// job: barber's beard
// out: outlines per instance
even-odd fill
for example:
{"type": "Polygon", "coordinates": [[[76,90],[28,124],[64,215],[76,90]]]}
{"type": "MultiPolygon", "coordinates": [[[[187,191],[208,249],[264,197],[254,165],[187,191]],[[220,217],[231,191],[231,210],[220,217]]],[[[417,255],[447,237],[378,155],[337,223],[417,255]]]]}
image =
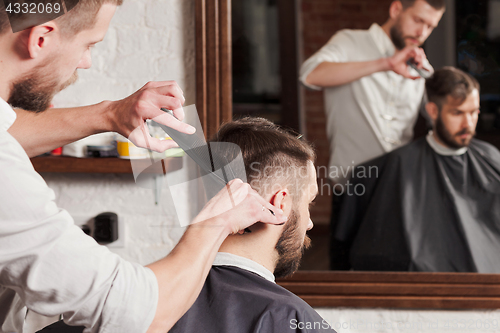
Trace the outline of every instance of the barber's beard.
{"type": "Polygon", "coordinates": [[[449,147],[454,149],[458,149],[469,146],[471,140],[475,135],[477,133],[466,128],[453,135],[448,130],[445,126],[442,120],[441,115],[439,115],[436,120],[435,128],[437,137],[449,147]],[[461,139],[457,139],[463,141],[459,143],[456,138],[464,134],[471,134],[470,138],[465,140],[461,139]]]}
{"type": "Polygon", "coordinates": [[[78,76],[76,69],[69,80],[61,84],[58,78],[53,75],[54,71],[47,70],[55,65],[48,66],[41,66],[34,70],[32,74],[19,80],[13,84],[10,97],[7,102],[15,108],[20,108],[28,111],[37,112],[42,112],[48,109],[54,96],[59,92],[78,80],[78,76]]]}
{"type": "Polygon", "coordinates": [[[401,50],[405,48],[407,46],[406,41],[406,39],[412,38],[418,41],[418,37],[409,36],[405,36],[402,29],[401,24],[401,19],[398,19],[395,23],[390,30],[390,37],[393,43],[397,50],[401,50]]]}
{"type": "Polygon", "coordinates": [[[390,30],[390,36],[392,41],[396,48],[396,49],[401,50],[405,48],[406,44],[401,27],[400,20],[397,20],[390,30]]]}
{"type": "Polygon", "coordinates": [[[300,235],[300,230],[298,225],[299,221],[299,216],[294,210],[290,215],[287,223],[275,247],[278,253],[278,260],[274,272],[275,278],[282,278],[290,275],[297,271],[305,249],[310,248],[311,240],[306,234],[302,242],[302,235],[300,235]]]}

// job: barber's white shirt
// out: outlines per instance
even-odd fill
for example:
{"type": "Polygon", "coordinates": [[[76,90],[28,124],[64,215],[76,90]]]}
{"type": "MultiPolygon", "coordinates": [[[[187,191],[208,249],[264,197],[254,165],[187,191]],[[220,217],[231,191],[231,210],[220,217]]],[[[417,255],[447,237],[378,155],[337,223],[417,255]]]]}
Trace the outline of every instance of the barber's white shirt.
{"type": "Polygon", "coordinates": [[[68,324],[92,327],[84,332],[146,332],[154,317],[158,298],[158,287],[156,277],[150,269],[125,261],[86,235],[75,225],[70,215],[55,204],[55,194],[35,170],[23,148],[7,131],[16,119],[16,114],[4,100],[0,99],[0,332],[21,332],[26,311],[23,304],[36,313],[47,316],[62,314],[68,324]]]}
{"type": "MultiPolygon", "coordinates": [[[[330,178],[339,181],[347,177],[341,175],[343,171],[348,178],[349,168],[386,153],[407,143],[413,138],[413,130],[423,98],[425,86],[424,79],[413,80],[405,78],[391,71],[375,73],[343,86],[326,88],[324,93],[327,122],[327,131],[330,143],[330,166],[328,174],[330,178]]],[[[319,90],[322,88],[305,83],[307,76],[322,62],[358,62],[369,61],[392,56],[395,52],[395,48],[391,40],[379,25],[373,24],[369,30],[343,30],[335,34],[330,41],[302,65],[300,76],[301,82],[310,88],[319,90]]],[[[426,67],[431,67],[427,62],[426,67]]]]}

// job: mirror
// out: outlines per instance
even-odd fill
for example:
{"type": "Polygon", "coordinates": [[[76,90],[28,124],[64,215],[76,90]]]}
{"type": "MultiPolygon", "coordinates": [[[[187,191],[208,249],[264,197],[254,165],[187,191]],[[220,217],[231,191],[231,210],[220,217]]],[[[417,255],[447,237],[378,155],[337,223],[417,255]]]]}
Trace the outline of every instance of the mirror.
{"type": "MultiPolygon", "coordinates": [[[[311,263],[306,256],[302,271],[280,283],[315,306],[367,306],[429,308],[494,308],[500,305],[496,293],[492,289],[500,283],[499,275],[456,273],[396,273],[374,272],[319,272],[315,270],[328,268],[328,252],[329,244],[324,242],[328,237],[329,213],[331,203],[329,196],[322,196],[317,202],[313,212],[315,227],[310,234],[314,240],[323,237],[323,243],[312,250],[307,256],[324,259],[311,263]],[[493,292],[491,302],[473,303],[476,297],[486,296],[488,292],[493,292]],[[466,291],[459,288],[465,284],[473,289],[466,291]],[[408,289],[409,283],[416,288],[408,289]],[[395,285],[402,288],[392,289],[395,285]]],[[[235,13],[231,7],[244,6],[227,1],[211,1],[197,0],[197,50],[198,104],[203,106],[199,111],[209,123],[232,118],[232,104],[220,100],[233,96],[235,103],[250,104],[257,104],[274,114],[269,118],[306,134],[308,139],[314,142],[318,151],[318,165],[328,165],[328,145],[324,128],[325,124],[322,92],[308,91],[295,84],[298,108],[296,125],[285,124],[288,112],[284,118],[281,113],[284,109],[281,99],[269,93],[277,91],[268,88],[284,87],[275,76],[265,86],[268,92],[254,98],[255,103],[248,97],[234,94],[232,81],[236,81],[235,88],[244,89],[238,77],[228,76],[228,64],[235,64],[239,59],[232,58],[232,42],[245,51],[252,48],[249,37],[244,40],[235,40],[242,37],[242,32],[232,28],[235,13]],[[209,76],[216,80],[215,87],[210,87],[206,83],[209,76]]],[[[367,29],[372,22],[384,23],[391,1],[348,4],[339,4],[332,2],[338,12],[333,14],[314,7],[312,1],[303,0],[300,5],[295,1],[256,1],[258,5],[270,7],[268,21],[273,21],[270,17],[285,10],[282,4],[286,2],[295,14],[300,13],[300,17],[292,15],[293,29],[289,29],[287,37],[294,36],[296,52],[296,66],[285,71],[281,68],[281,73],[294,72],[296,84],[298,75],[298,66],[309,56],[320,48],[334,32],[342,28],[367,29]],[[298,34],[289,32],[300,31],[304,37],[302,41],[296,38],[298,34]]],[[[457,57],[455,37],[456,29],[455,13],[461,9],[451,0],[446,15],[426,46],[427,54],[436,68],[453,63],[457,57]]],[[[247,112],[262,115],[255,105],[245,105],[246,109],[237,107],[239,116],[247,112]]],[[[269,39],[265,44],[269,45],[280,34],[281,19],[278,28],[264,35],[269,39]]],[[[229,67],[237,70],[239,75],[248,75],[242,63],[229,67]]],[[[276,53],[267,53],[268,61],[276,61],[276,53]]],[[[426,133],[425,122],[416,125],[424,128],[422,134],[426,133]]],[[[498,139],[494,135],[490,141],[497,145],[498,139]]],[[[291,55],[283,52],[280,38],[280,54],[291,55]]],[[[464,11],[470,13],[470,7],[464,11]]]]}
{"type": "MultiPolygon", "coordinates": [[[[347,117],[339,108],[352,106],[357,113],[356,106],[339,102],[343,94],[355,94],[356,102],[364,98],[368,92],[357,86],[347,89],[324,89],[320,93],[305,89],[303,109],[289,107],[283,103],[290,100],[292,96],[300,96],[296,83],[298,76],[297,69],[301,64],[296,57],[289,57],[295,52],[289,38],[284,38],[296,32],[296,38],[302,46],[297,53],[305,53],[304,58],[308,58],[326,43],[338,27],[334,13],[323,19],[318,10],[342,13],[351,18],[345,20],[346,28],[359,28],[368,29],[373,21],[382,25],[387,19],[391,2],[377,4],[376,15],[369,15],[372,21],[360,19],[353,15],[355,11],[366,11],[368,3],[339,9],[332,3],[327,9],[314,2],[303,1],[301,8],[296,8],[294,2],[262,1],[232,1],[233,117],[249,116],[261,116],[302,133],[316,145],[318,153],[317,169],[319,180],[320,194],[313,213],[316,229],[310,232],[314,238],[313,249],[307,253],[303,267],[307,269],[328,269],[329,265],[334,269],[342,269],[398,271],[463,271],[498,272],[481,266],[476,259],[473,263],[461,264],[469,255],[457,245],[459,241],[456,237],[452,245],[434,246],[427,251],[444,255],[447,247],[455,247],[447,259],[453,263],[438,262],[434,259],[418,258],[416,253],[405,253],[417,236],[410,235],[407,243],[396,241],[410,232],[405,229],[400,233],[383,231],[377,239],[371,236],[377,232],[365,226],[373,222],[365,217],[344,219],[344,211],[355,205],[360,208],[361,204],[347,197],[351,191],[357,197],[371,185],[367,181],[351,187],[338,178],[333,185],[327,178],[334,173],[347,174],[351,166],[341,163],[341,157],[333,156],[333,162],[328,163],[329,153],[326,127],[334,128],[330,131],[341,132],[332,118],[347,117]],[[345,209],[339,206],[343,212],[334,226],[336,241],[329,245],[328,232],[329,216],[328,211],[332,197],[337,197],[343,192],[345,209]],[[297,115],[301,110],[305,116],[304,124],[290,124],[290,115],[297,115]],[[325,104],[343,104],[326,113],[337,113],[342,115],[325,117],[325,104]],[[298,16],[301,20],[302,32],[298,32],[295,25],[298,16]],[[350,226],[358,219],[362,220],[359,226],[350,226]],[[293,72],[296,78],[285,77],[293,72]],[[327,260],[329,253],[336,256],[327,260]],[[387,247],[383,248],[381,243],[386,243],[387,247]],[[361,241],[368,244],[358,245],[361,241]]],[[[495,141],[492,135],[497,111],[493,101],[500,91],[493,84],[497,69],[495,34],[494,20],[487,18],[487,12],[494,13],[496,1],[472,3],[460,0],[455,4],[450,2],[446,14],[425,45],[430,60],[437,68],[458,63],[461,68],[477,76],[482,84],[482,111],[479,129],[479,138],[489,142],[495,141]],[[443,41],[449,44],[443,53],[443,41]]],[[[388,89],[379,92],[397,100],[380,107],[389,114],[391,103],[402,104],[391,117],[396,118],[410,105],[414,113],[421,102],[423,87],[423,79],[406,90],[388,89]],[[409,99],[412,104],[405,104],[405,99],[409,99]]],[[[358,154],[342,152],[347,158],[361,162],[386,154],[377,143],[373,148],[381,151],[375,154],[367,151],[358,154]]],[[[427,133],[425,121],[422,117],[415,127],[415,140],[427,133]]],[[[365,141],[354,141],[353,149],[360,149],[361,144],[367,145],[378,138],[356,132],[355,136],[366,136],[365,141]]],[[[372,227],[398,229],[398,223],[391,224],[387,221],[372,227]]],[[[369,125],[352,126],[346,121],[341,121],[353,130],[371,130],[369,125]]],[[[383,177],[377,173],[382,166],[377,165],[369,173],[368,178],[383,177]]],[[[353,137],[344,133],[337,135],[335,140],[353,141],[353,137]]],[[[398,77],[391,77],[389,83],[406,84],[398,77]]],[[[396,148],[402,144],[388,144],[384,151],[396,148]]],[[[368,117],[379,116],[368,112],[367,120],[378,123],[368,117]]],[[[371,98],[371,103],[380,103],[379,97],[371,98]]],[[[419,247],[432,247],[420,240],[419,247]]],[[[387,219],[382,211],[376,217],[387,219]]],[[[338,150],[347,149],[342,144],[338,144],[338,150]]],[[[367,121],[351,117],[351,121],[367,121]]],[[[448,228],[458,227],[451,222],[448,228]]],[[[436,230],[437,234],[450,232],[436,230]]],[[[382,84],[387,81],[381,80],[374,82],[382,84]]],[[[380,33],[386,37],[384,32],[379,28],[380,33]]],[[[366,111],[358,110],[361,115],[366,111]]],[[[388,192],[379,195],[388,196],[388,192]]],[[[412,219],[408,223],[417,223],[412,219]]],[[[427,229],[433,226],[421,226],[427,229]]]]}

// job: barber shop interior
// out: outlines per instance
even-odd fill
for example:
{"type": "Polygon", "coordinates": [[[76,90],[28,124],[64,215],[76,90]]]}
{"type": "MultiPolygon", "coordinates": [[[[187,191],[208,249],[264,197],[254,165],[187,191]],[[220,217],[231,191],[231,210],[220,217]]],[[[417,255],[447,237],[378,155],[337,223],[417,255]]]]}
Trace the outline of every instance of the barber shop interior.
{"type": "Polygon", "coordinates": [[[47,13],[61,10],[61,14],[28,24],[16,15],[16,1],[4,1],[0,22],[0,121],[0,249],[0,333],[101,332],[244,333],[327,332],[350,333],[375,332],[500,332],[500,0],[115,0],[45,1],[21,1],[20,10],[34,2],[47,13]]]}

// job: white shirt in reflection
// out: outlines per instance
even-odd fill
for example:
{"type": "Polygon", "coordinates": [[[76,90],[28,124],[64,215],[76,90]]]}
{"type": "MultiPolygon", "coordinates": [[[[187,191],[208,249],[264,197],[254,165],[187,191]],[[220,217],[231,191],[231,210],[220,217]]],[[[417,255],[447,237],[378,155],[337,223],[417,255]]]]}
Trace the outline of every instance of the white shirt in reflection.
{"type": "MultiPolygon", "coordinates": [[[[330,144],[330,156],[328,176],[337,182],[345,181],[342,172],[348,176],[350,169],[354,166],[384,154],[410,142],[413,137],[413,128],[422,105],[425,86],[424,79],[410,80],[390,71],[370,75],[348,84],[324,89],[325,108],[327,119],[327,132],[330,144]]],[[[373,24],[369,30],[342,30],[335,34],[331,40],[301,66],[300,81],[310,88],[320,90],[318,86],[309,85],[305,81],[308,75],[322,62],[358,62],[369,61],[392,56],[395,52],[395,48],[391,40],[379,25],[373,24]]],[[[426,67],[431,67],[427,62],[426,67]]]]}

